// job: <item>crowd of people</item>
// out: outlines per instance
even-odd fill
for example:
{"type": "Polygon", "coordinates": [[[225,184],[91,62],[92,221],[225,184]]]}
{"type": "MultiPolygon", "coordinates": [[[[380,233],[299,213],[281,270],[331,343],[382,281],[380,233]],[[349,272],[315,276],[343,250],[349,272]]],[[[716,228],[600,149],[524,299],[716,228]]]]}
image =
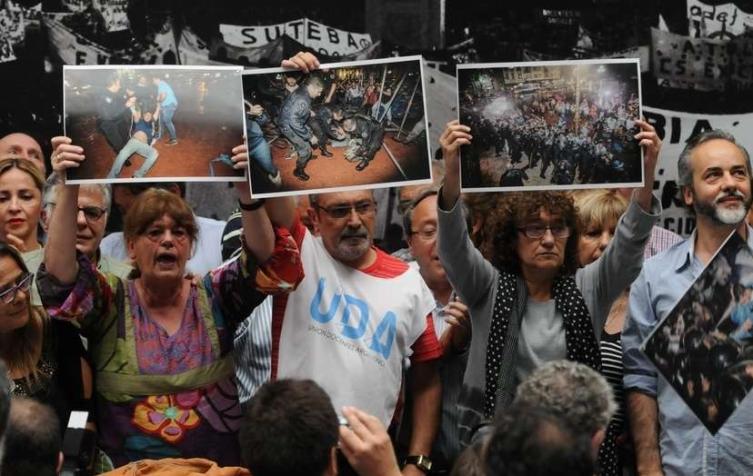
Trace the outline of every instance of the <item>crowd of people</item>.
{"type": "MultiPolygon", "coordinates": [[[[712,435],[640,350],[643,341],[693,283],[730,233],[736,232],[750,245],[753,238],[745,219],[751,204],[751,168],[748,152],[724,131],[706,131],[690,141],[677,162],[685,202],[696,214],[697,230],[686,240],[655,226],[662,207],[651,192],[661,141],[650,123],[639,121],[633,144],[643,149],[645,186],[632,191],[530,192],[461,196],[459,149],[481,139],[473,128],[452,120],[440,138],[444,167],[443,186],[411,186],[398,191],[407,247],[391,255],[373,244],[378,205],[371,191],[343,191],[296,198],[255,199],[244,182],[235,184],[239,209],[224,223],[195,216],[176,184],[65,186],[65,172],[92,158],[65,136],[51,138],[52,154],[47,165],[38,143],[21,132],[0,139],[0,474],[47,474],[82,465],[89,474],[350,475],[370,476],[489,475],[748,474],[753,468],[748,435],[753,413],[744,399],[728,423],[712,435]],[[125,210],[124,231],[103,237],[111,205],[125,210]]],[[[302,52],[282,64],[308,72],[319,67],[316,57],[302,52]]],[[[245,170],[250,159],[246,145],[238,145],[229,154],[236,168],[245,170]]],[[[728,321],[711,311],[711,322],[728,321]]]]}
{"type": "Polygon", "coordinates": [[[640,182],[640,163],[633,160],[638,154],[638,147],[631,136],[637,132],[634,123],[639,116],[638,98],[634,93],[628,97],[618,94],[605,98],[600,91],[582,91],[577,94],[571,87],[554,93],[502,96],[498,94],[478,95],[467,93],[462,115],[463,122],[478,132],[479,141],[470,148],[467,160],[467,170],[476,170],[476,176],[471,176],[479,185],[522,186],[529,182],[527,170],[537,168],[540,179],[548,179],[549,183],[559,185],[581,184],[628,183],[640,182]],[[483,174],[479,167],[479,158],[489,154],[510,164],[493,183],[482,183],[483,174]],[[489,111],[500,98],[506,98],[512,106],[504,111],[489,111]]]}

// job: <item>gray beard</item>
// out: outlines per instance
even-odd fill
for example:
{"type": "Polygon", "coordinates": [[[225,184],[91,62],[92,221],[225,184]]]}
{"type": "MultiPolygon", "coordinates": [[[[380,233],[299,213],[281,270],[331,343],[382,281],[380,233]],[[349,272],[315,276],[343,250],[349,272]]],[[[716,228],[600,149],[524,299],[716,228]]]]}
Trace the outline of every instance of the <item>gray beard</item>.
{"type": "Polygon", "coordinates": [[[710,204],[695,201],[694,204],[694,209],[697,214],[706,216],[710,218],[716,223],[722,225],[736,225],[742,222],[745,218],[750,204],[745,200],[738,209],[726,209],[710,204]]]}

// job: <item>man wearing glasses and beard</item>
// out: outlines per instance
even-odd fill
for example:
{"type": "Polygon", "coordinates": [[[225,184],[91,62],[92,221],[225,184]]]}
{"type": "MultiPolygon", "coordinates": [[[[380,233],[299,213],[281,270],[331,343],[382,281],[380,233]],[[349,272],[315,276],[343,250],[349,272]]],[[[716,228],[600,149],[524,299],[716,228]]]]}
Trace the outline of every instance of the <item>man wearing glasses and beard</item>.
{"type": "Polygon", "coordinates": [[[307,378],[316,381],[331,397],[336,410],[342,415],[342,407],[355,406],[375,416],[387,427],[393,422],[403,377],[403,362],[410,356],[409,384],[413,393],[412,416],[412,434],[404,474],[420,475],[431,465],[428,458],[438,426],[441,388],[436,364],[441,352],[434,330],[432,315],[436,300],[418,272],[404,262],[388,255],[373,245],[376,205],[371,190],[320,194],[311,197],[312,219],[320,235],[315,237],[302,225],[294,210],[295,202],[288,198],[275,199],[266,205],[275,221],[290,229],[301,250],[305,278],[289,296],[275,296],[273,306],[272,378],[307,378]]]}

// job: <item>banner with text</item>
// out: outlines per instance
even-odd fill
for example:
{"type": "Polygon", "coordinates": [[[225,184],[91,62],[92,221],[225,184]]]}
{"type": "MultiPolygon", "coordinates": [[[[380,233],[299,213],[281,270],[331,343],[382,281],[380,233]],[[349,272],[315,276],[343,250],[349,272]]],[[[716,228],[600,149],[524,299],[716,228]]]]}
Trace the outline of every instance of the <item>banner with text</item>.
{"type": "Polygon", "coordinates": [[[720,39],[728,39],[745,33],[746,29],[753,28],[753,15],[740,9],[733,3],[728,3],[717,5],[712,5],[696,0],[687,0],[687,15],[689,22],[689,31],[692,36],[720,39]]]}
{"type": "Polygon", "coordinates": [[[693,89],[705,91],[723,91],[725,87],[725,76],[729,63],[729,57],[727,49],[727,41],[704,38],[693,38],[653,28],[652,30],[653,73],[662,85],[685,89],[693,89]]]}
{"type": "Polygon", "coordinates": [[[265,46],[270,43],[285,35],[322,55],[329,56],[345,56],[357,53],[369,47],[372,43],[371,35],[367,34],[350,32],[332,27],[305,18],[284,23],[262,26],[244,26],[220,24],[220,29],[224,42],[232,46],[244,48],[256,48],[265,46]]]}

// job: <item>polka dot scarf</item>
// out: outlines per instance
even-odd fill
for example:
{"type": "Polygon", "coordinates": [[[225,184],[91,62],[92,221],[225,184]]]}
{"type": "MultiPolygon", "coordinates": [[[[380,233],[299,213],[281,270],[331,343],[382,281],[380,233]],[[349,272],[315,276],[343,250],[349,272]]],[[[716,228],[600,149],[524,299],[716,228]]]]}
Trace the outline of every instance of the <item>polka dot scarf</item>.
{"type": "MultiPolygon", "coordinates": [[[[487,348],[485,367],[484,416],[489,419],[493,418],[498,400],[504,405],[509,404],[512,398],[515,358],[520,321],[526,300],[525,285],[519,277],[508,272],[500,271],[487,348]]],[[[557,277],[553,283],[552,292],[557,310],[562,314],[565,330],[567,358],[587,365],[600,372],[601,366],[599,347],[596,341],[589,313],[582,295],[578,289],[573,276],[557,277]]]]}

